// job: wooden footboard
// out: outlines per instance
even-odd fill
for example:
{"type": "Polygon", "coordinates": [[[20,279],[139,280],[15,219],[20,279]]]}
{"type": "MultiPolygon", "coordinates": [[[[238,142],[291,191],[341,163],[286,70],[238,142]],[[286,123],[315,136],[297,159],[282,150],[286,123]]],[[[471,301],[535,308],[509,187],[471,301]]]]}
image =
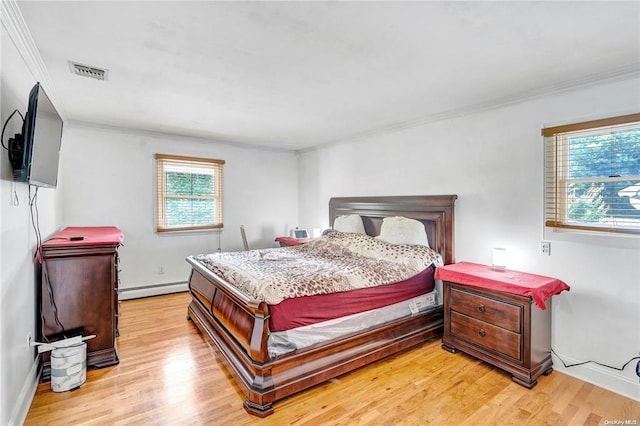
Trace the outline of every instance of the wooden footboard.
{"type": "MultiPolygon", "coordinates": [[[[193,299],[188,308],[189,317],[217,351],[241,388],[245,396],[244,408],[250,413],[262,417],[272,414],[274,402],[325,381],[431,339],[440,338],[443,332],[443,310],[440,306],[414,316],[393,321],[359,334],[336,339],[325,345],[313,346],[269,361],[266,346],[268,335],[258,341],[256,336],[262,332],[267,333],[266,318],[262,313],[251,320],[247,310],[224,296],[220,287],[209,285],[214,288],[213,304],[225,305],[225,309],[208,309],[209,301],[197,290],[190,291],[193,299]],[[264,347],[263,352],[257,352],[255,347],[264,347]]],[[[202,288],[207,279],[194,269],[190,281],[195,284],[193,288],[202,288]]]]}
{"type": "Polygon", "coordinates": [[[255,362],[263,363],[268,360],[267,342],[268,334],[268,308],[266,303],[254,303],[221,278],[213,275],[191,257],[186,258],[193,268],[189,281],[189,288],[194,302],[198,301],[203,309],[216,321],[216,325],[233,339],[239,347],[243,351],[255,362]]]}
{"type": "MultiPolygon", "coordinates": [[[[274,402],[325,381],[434,338],[440,338],[443,332],[443,308],[439,306],[412,316],[394,320],[359,333],[331,340],[325,344],[311,346],[271,360],[267,353],[269,307],[264,303],[255,303],[223,279],[209,271],[190,256],[187,260],[193,267],[188,286],[193,299],[188,308],[188,316],[216,350],[245,395],[244,407],[251,414],[262,417],[272,414],[274,402]]],[[[442,254],[446,264],[453,262],[453,206],[456,196],[387,197],[331,199],[342,214],[350,214],[349,205],[355,206],[352,212],[366,216],[368,225],[379,223],[382,217],[399,215],[417,218],[423,222],[430,235],[430,245],[442,254]]],[[[337,213],[331,207],[331,221],[337,213]]]]}

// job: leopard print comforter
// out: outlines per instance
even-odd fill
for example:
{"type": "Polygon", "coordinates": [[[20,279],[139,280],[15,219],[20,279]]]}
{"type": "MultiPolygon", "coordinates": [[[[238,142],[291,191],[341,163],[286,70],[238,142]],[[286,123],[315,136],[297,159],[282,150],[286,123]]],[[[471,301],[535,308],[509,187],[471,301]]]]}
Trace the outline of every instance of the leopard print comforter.
{"type": "Polygon", "coordinates": [[[332,231],[326,231],[324,235],[306,244],[298,246],[236,252],[229,252],[195,256],[197,260],[215,274],[222,277],[243,293],[258,302],[263,301],[269,304],[276,304],[287,298],[333,293],[394,283],[414,276],[433,264],[438,265],[442,263],[440,255],[428,247],[416,245],[399,245],[387,243],[367,235],[332,231]]]}

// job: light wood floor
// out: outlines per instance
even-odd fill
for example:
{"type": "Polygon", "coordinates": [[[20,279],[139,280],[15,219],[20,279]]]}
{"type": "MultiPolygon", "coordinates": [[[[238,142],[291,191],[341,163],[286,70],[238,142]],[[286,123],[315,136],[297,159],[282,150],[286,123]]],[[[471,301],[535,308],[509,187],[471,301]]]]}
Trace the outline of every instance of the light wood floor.
{"type": "Polygon", "coordinates": [[[273,416],[261,419],[249,415],[241,408],[244,398],[225,369],[218,364],[215,354],[185,315],[190,297],[185,293],[122,302],[121,310],[120,335],[118,341],[120,364],[113,367],[87,371],[87,382],[73,392],[53,393],[48,382],[39,385],[25,424],[78,425],[84,424],[157,425],[218,425],[355,424],[398,425],[447,424],[490,425],[494,424],[605,425],[609,421],[632,421],[626,424],[640,424],[640,403],[557,372],[541,377],[536,388],[528,390],[514,383],[509,375],[461,353],[452,354],[441,349],[439,341],[431,342],[325,383],[277,403],[273,416]]]}

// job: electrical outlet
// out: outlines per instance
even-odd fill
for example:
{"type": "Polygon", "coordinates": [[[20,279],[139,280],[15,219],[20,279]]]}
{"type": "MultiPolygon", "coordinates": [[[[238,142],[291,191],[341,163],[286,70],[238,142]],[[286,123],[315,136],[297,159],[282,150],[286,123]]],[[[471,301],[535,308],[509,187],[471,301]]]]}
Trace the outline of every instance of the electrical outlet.
{"type": "Polygon", "coordinates": [[[163,266],[159,266],[158,268],[158,272],[156,273],[160,274],[164,274],[164,268],[163,266]]]}
{"type": "Polygon", "coordinates": [[[31,333],[28,333],[27,338],[27,351],[29,351],[31,350],[31,346],[32,338],[31,333]]]}
{"type": "Polygon", "coordinates": [[[550,242],[542,241],[541,240],[540,247],[540,254],[550,256],[550,242]]]}

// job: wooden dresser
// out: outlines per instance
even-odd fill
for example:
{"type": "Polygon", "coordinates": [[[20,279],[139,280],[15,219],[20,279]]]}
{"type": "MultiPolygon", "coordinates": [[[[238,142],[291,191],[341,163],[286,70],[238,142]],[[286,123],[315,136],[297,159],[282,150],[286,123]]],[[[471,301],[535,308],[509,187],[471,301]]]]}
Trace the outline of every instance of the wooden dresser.
{"type": "Polygon", "coordinates": [[[510,373],[514,381],[528,388],[535,386],[540,375],[552,373],[551,346],[551,296],[569,288],[564,283],[556,279],[513,271],[503,272],[492,271],[488,266],[467,263],[461,266],[449,265],[436,276],[443,279],[444,289],[445,326],[442,344],[444,349],[454,353],[459,350],[498,367],[510,373]],[[545,297],[537,300],[544,305],[539,307],[532,296],[534,292],[545,297]],[[456,269],[465,271],[462,275],[456,269]]]}
{"type": "MultiPolygon", "coordinates": [[[[98,368],[117,364],[119,360],[116,346],[118,305],[118,248],[123,242],[123,234],[117,227],[70,227],[60,231],[41,245],[40,283],[38,287],[36,307],[39,321],[37,340],[43,342],[60,340],[67,337],[97,335],[94,339],[87,340],[87,366],[98,368]]],[[[42,381],[50,380],[50,364],[49,353],[43,353],[42,381]]]]}

